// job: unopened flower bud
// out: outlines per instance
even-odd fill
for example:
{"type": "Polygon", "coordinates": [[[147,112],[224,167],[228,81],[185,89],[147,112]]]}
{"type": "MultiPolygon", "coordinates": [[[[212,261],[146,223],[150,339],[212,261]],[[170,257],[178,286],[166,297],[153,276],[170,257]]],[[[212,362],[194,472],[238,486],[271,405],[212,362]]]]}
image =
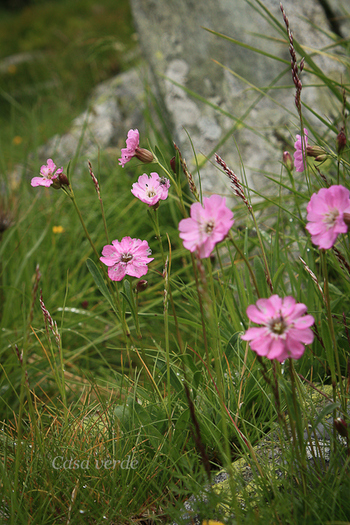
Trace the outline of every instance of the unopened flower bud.
{"type": "Polygon", "coordinates": [[[327,152],[322,147],[318,146],[310,146],[308,145],[306,149],[307,149],[307,156],[312,157],[314,157],[316,161],[326,160],[327,156],[327,152]]]}
{"type": "Polygon", "coordinates": [[[170,161],[170,165],[173,172],[176,174],[176,160],[175,156],[173,156],[170,161]]]}
{"type": "Polygon", "coordinates": [[[350,213],[345,212],[344,214],[343,212],[343,220],[348,227],[349,229],[350,223],[350,213]]]}
{"type": "Polygon", "coordinates": [[[334,421],[334,426],[337,431],[342,437],[346,438],[348,435],[348,431],[347,424],[344,419],[340,418],[336,418],[334,421]]]}
{"type": "Polygon", "coordinates": [[[137,282],[136,289],[137,293],[141,292],[146,290],[148,286],[148,281],[146,280],[141,280],[137,282]]]}
{"type": "Polygon", "coordinates": [[[61,184],[61,185],[65,185],[69,186],[69,182],[67,176],[65,174],[61,173],[59,175],[59,180],[61,184]]]}
{"type": "Polygon", "coordinates": [[[150,206],[153,210],[157,210],[158,209],[160,205],[160,201],[157,201],[155,204],[150,206]]]}
{"type": "Polygon", "coordinates": [[[294,163],[291,155],[288,151],[284,151],[283,154],[283,162],[289,171],[292,171],[294,166],[294,163]]]}
{"type": "Polygon", "coordinates": [[[143,148],[138,148],[138,146],[135,150],[135,155],[141,162],[145,163],[149,163],[153,162],[154,158],[152,153],[148,150],[143,148]]]}
{"type": "Polygon", "coordinates": [[[62,185],[60,181],[60,178],[58,177],[54,179],[51,180],[53,181],[51,187],[54,189],[60,189],[62,185]]]}
{"type": "Polygon", "coordinates": [[[346,145],[346,136],[344,130],[344,128],[342,127],[337,137],[336,142],[336,149],[338,154],[340,154],[342,152],[346,145]]]}

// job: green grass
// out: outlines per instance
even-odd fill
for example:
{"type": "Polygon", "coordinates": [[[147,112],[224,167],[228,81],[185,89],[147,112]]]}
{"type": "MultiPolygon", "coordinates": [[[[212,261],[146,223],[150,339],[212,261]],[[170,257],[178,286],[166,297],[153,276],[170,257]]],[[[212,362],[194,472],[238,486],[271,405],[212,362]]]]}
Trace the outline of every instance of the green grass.
{"type": "Polygon", "coordinates": [[[0,8],[0,62],[11,55],[26,54],[32,58],[15,64],[5,62],[0,74],[0,148],[2,161],[6,167],[14,162],[20,161],[23,157],[56,133],[61,134],[67,130],[74,116],[78,115],[85,109],[87,99],[95,85],[115,75],[129,67],[135,59],[135,40],[129,4],[127,0],[105,0],[101,2],[90,0],[79,0],[72,2],[65,0],[36,2],[18,12],[6,11],[0,8]]]}
{"type": "MultiPolygon", "coordinates": [[[[192,494],[199,494],[216,473],[224,467],[232,476],[219,493],[209,489],[207,502],[194,504],[201,520],[216,519],[228,523],[338,524],[350,521],[346,496],[349,489],[349,443],[340,441],[336,432],[330,428],[332,455],[327,465],[322,452],[319,463],[306,461],[308,441],[302,435],[334,413],[348,424],[347,401],[349,346],[349,235],[339,235],[335,250],[319,251],[305,230],[307,201],[320,187],[340,183],[348,188],[349,150],[347,146],[339,157],[333,154],[336,135],[333,122],[320,141],[330,151],[328,163],[320,165],[309,159],[306,173],[289,172],[284,165],[279,173],[264,174],[275,186],[248,210],[242,200],[233,207],[235,223],[229,236],[210,258],[198,259],[183,247],[177,227],[195,199],[178,159],[176,173],[171,170],[170,159],[175,154],[164,130],[156,130],[150,115],[158,109],[152,96],[144,118],[157,142],[149,145],[157,157],[147,167],[134,158],[123,170],[112,153],[104,152],[91,163],[100,185],[109,241],[127,236],[148,241],[154,258],[145,277],[149,286],[136,295],[137,279],[126,278],[116,285],[107,278],[98,257],[107,241],[104,222],[93,181],[81,158],[75,160],[83,168],[84,184],[76,181],[71,166],[65,166],[88,236],[84,232],[70,191],[31,187],[27,179],[13,184],[11,169],[18,162],[28,165],[35,175],[40,171],[30,153],[53,133],[61,132],[83,105],[93,85],[127,66],[123,53],[101,51],[107,35],[124,41],[127,49],[133,48],[129,10],[123,18],[112,2],[98,3],[106,19],[103,27],[93,2],[40,2],[16,15],[9,13],[15,45],[5,53],[42,50],[42,78],[35,62],[9,74],[1,102],[10,117],[1,132],[2,189],[0,204],[0,366],[0,516],[12,524],[73,523],[146,524],[180,522],[183,502],[192,494]],[[282,297],[292,295],[315,317],[314,341],[293,365],[259,358],[240,337],[250,325],[245,309],[260,297],[270,297],[271,291],[270,274],[274,292],[282,297]],[[155,171],[172,179],[169,195],[156,212],[131,195],[131,185],[142,172],[155,171]],[[262,454],[254,447],[269,436],[274,442],[275,459],[262,454]],[[326,408],[309,391],[327,389],[326,408]],[[41,82],[59,77],[57,86],[40,90],[41,82]],[[67,48],[63,38],[47,38],[59,28],[70,42],[67,48]],[[17,89],[18,84],[37,88],[35,95],[17,89]],[[120,36],[110,19],[119,13],[120,36]],[[237,461],[250,466],[237,473],[237,461]],[[71,72],[82,68],[81,79],[71,72]],[[280,453],[283,463],[274,465],[280,453]],[[23,138],[16,147],[15,136],[23,138]],[[52,103],[52,112],[44,111],[52,103]]],[[[339,46],[337,58],[348,56],[346,46],[339,46]]],[[[333,83],[327,87],[338,94],[339,86],[333,83]]],[[[141,137],[141,146],[146,148],[148,137],[141,137]]],[[[349,95],[349,83],[344,80],[344,92],[349,95]]],[[[338,107],[337,121],[341,121],[342,107],[338,107]]]]}

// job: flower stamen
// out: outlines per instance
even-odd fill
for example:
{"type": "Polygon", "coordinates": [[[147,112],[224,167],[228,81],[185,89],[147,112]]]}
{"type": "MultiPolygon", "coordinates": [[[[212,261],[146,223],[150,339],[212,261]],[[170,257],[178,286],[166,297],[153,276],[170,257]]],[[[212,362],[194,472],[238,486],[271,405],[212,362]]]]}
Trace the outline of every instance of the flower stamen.
{"type": "Polygon", "coordinates": [[[207,223],[206,223],[205,227],[205,231],[207,235],[211,235],[215,227],[215,222],[212,220],[207,223]]]}
{"type": "Polygon", "coordinates": [[[129,253],[125,253],[127,254],[123,254],[121,258],[121,262],[126,263],[130,262],[133,258],[133,255],[129,253]]]}

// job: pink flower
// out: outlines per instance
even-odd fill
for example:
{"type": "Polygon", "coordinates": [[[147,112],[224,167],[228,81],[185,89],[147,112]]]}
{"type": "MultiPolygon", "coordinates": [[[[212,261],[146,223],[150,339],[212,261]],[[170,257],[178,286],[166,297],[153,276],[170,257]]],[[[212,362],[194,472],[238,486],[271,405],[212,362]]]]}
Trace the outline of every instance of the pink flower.
{"type": "Polygon", "coordinates": [[[297,139],[294,145],[294,146],[296,150],[294,153],[294,161],[295,167],[297,172],[303,172],[305,168],[304,161],[304,157],[306,158],[307,154],[308,138],[308,131],[305,127],[304,130],[304,134],[305,134],[303,142],[303,149],[302,146],[302,138],[301,136],[297,134],[296,137],[297,139]]]}
{"type": "Polygon", "coordinates": [[[157,173],[154,172],[150,174],[150,178],[146,173],[140,176],[137,183],[134,183],[131,190],[132,194],[143,202],[148,204],[149,206],[153,206],[157,204],[161,200],[165,200],[168,196],[168,190],[170,186],[169,180],[165,178],[160,178],[157,173]]]}
{"type": "Polygon", "coordinates": [[[204,258],[209,257],[216,244],[224,239],[228,233],[234,222],[232,211],[226,207],[225,198],[218,195],[213,195],[203,199],[203,206],[198,202],[192,204],[190,212],[191,217],[181,220],[179,224],[180,238],[183,239],[183,244],[185,248],[192,252],[198,250],[199,258],[204,258]]]}
{"type": "Polygon", "coordinates": [[[126,163],[130,161],[132,157],[136,155],[136,151],[139,146],[139,131],[136,129],[130,129],[126,141],[126,148],[121,149],[121,158],[119,159],[119,163],[123,168],[126,163]]]}
{"type": "Polygon", "coordinates": [[[138,239],[133,239],[127,236],[123,238],[120,242],[117,240],[112,241],[112,245],[108,245],[104,246],[100,259],[108,268],[108,274],[111,280],[116,281],[120,281],[127,275],[138,278],[146,274],[148,270],[147,264],[151,262],[154,258],[147,257],[152,253],[146,240],[142,241],[138,239]]]}
{"type": "MultiPolygon", "coordinates": [[[[47,160],[47,165],[42,165],[40,171],[41,177],[36,177],[32,178],[31,183],[33,187],[41,186],[50,187],[63,171],[63,167],[56,170],[56,166],[51,158],[47,160]]],[[[59,186],[60,188],[60,183],[59,186]]]]}
{"type": "Polygon", "coordinates": [[[321,188],[318,193],[313,194],[307,206],[307,218],[308,222],[306,228],[311,235],[312,243],[323,249],[328,249],[332,247],[340,233],[346,233],[348,230],[348,226],[344,220],[344,213],[350,213],[350,203],[349,190],[340,185],[334,185],[328,188],[321,188]]]}
{"type": "Polygon", "coordinates": [[[250,341],[250,347],[260,356],[265,356],[269,359],[276,359],[281,362],[290,357],[297,359],[303,355],[305,349],[304,344],[311,344],[314,338],[314,334],[310,328],[314,323],[314,319],[312,315],[304,315],[308,308],[302,303],[297,303],[293,297],[289,296],[282,299],[276,294],[267,299],[258,299],[256,305],[250,305],[247,309],[247,315],[249,319],[255,323],[263,325],[262,327],[255,327],[249,328],[241,338],[246,341],[250,341]]]}

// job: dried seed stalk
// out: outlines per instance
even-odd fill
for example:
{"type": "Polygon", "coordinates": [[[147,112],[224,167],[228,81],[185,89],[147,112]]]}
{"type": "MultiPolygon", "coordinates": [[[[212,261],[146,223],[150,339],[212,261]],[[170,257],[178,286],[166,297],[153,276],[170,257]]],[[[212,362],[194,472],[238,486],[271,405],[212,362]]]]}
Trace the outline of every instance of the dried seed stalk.
{"type": "Polygon", "coordinates": [[[233,191],[237,197],[241,198],[246,205],[249,211],[252,211],[252,207],[248,201],[246,197],[242,186],[238,178],[235,174],[227,165],[221,157],[217,154],[215,154],[215,161],[221,166],[231,182],[231,187],[233,191]]]}

